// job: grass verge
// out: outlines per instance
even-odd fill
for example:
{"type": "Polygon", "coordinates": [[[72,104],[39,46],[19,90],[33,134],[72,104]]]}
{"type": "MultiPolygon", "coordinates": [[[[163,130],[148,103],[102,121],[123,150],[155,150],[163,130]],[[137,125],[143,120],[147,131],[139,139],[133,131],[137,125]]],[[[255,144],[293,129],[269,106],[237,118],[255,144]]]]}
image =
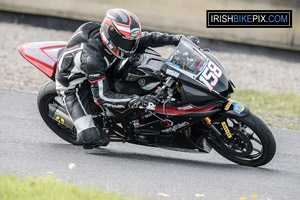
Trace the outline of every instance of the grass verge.
{"type": "Polygon", "coordinates": [[[251,90],[245,90],[237,89],[232,95],[232,99],[236,100],[243,103],[248,106],[253,113],[256,114],[267,124],[274,127],[286,128],[289,129],[300,130],[300,96],[292,93],[272,93],[262,92],[251,90]]]}
{"type": "Polygon", "coordinates": [[[87,189],[76,186],[70,183],[63,183],[58,181],[55,177],[51,176],[42,177],[34,178],[31,177],[27,178],[19,178],[9,175],[0,175],[0,199],[11,200],[41,200],[39,199],[48,200],[66,200],[64,199],[80,200],[84,199],[87,200],[91,199],[112,200],[120,200],[139,199],[132,197],[125,197],[115,194],[111,193],[107,193],[103,191],[94,189],[87,189]]]}

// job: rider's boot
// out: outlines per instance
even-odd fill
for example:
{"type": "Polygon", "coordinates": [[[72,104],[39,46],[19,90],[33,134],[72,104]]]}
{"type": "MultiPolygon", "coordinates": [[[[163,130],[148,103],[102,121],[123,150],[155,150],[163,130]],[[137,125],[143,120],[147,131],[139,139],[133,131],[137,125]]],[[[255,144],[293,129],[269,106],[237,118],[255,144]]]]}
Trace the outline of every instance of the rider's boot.
{"type": "Polygon", "coordinates": [[[99,140],[98,146],[107,146],[109,144],[110,140],[109,134],[102,129],[99,130],[101,130],[100,133],[100,142],[99,140]]]}
{"type": "Polygon", "coordinates": [[[84,149],[91,149],[95,147],[102,146],[107,146],[109,143],[109,137],[107,133],[102,130],[100,132],[99,129],[95,127],[94,127],[92,128],[91,128],[84,130],[77,134],[77,141],[76,139],[77,144],[82,144],[84,149]]]}

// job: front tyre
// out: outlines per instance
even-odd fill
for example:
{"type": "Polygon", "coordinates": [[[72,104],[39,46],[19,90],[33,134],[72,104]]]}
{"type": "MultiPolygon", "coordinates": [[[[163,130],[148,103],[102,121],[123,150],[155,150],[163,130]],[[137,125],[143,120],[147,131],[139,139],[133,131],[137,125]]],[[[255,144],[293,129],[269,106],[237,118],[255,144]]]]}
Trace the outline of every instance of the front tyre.
{"type": "Polygon", "coordinates": [[[226,120],[223,121],[223,126],[221,122],[213,122],[213,124],[221,133],[225,133],[224,122],[225,122],[230,132],[231,137],[225,134],[221,137],[217,137],[213,134],[209,134],[208,140],[211,146],[220,154],[231,161],[241,165],[250,166],[254,167],[264,165],[271,161],[275,154],[276,150],[276,145],[275,140],[270,130],[263,121],[259,119],[255,114],[249,113],[249,115],[243,117],[233,116],[227,116],[226,120]]]}

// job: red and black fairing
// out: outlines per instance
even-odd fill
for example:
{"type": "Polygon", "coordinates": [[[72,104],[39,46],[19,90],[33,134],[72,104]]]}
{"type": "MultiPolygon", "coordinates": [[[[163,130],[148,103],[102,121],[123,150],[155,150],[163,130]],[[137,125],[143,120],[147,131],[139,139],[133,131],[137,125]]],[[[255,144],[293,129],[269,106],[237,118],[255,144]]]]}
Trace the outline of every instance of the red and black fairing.
{"type": "Polygon", "coordinates": [[[54,80],[54,76],[56,72],[57,62],[61,53],[62,53],[67,43],[68,42],[62,42],[58,41],[60,42],[42,42],[26,43],[22,45],[19,46],[18,49],[21,55],[28,61],[44,73],[50,78],[54,80]]]}
{"type": "Polygon", "coordinates": [[[220,111],[220,104],[208,105],[200,107],[197,107],[190,104],[187,104],[182,106],[166,106],[163,109],[163,105],[158,105],[154,111],[141,116],[139,119],[139,124],[137,128],[142,135],[157,135],[161,134],[165,135],[170,134],[174,134],[175,132],[179,132],[191,126],[202,118],[212,115],[220,111]]]}

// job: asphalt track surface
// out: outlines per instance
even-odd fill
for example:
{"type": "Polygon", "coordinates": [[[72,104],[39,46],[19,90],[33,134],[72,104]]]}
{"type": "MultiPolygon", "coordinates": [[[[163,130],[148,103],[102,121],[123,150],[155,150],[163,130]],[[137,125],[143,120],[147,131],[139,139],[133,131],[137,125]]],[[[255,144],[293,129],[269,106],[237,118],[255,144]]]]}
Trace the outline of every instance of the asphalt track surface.
{"type": "Polygon", "coordinates": [[[82,186],[91,186],[123,194],[136,195],[153,199],[158,199],[158,193],[165,193],[170,195],[170,199],[196,199],[195,194],[205,194],[204,200],[212,200],[216,199],[225,200],[237,200],[244,195],[250,199],[253,192],[264,199],[269,198],[273,200],[293,199],[299,199],[300,191],[300,133],[295,131],[272,129],[277,142],[277,152],[273,160],[268,164],[259,168],[244,167],[230,162],[220,156],[214,151],[208,154],[177,152],[163,149],[118,143],[111,143],[108,147],[94,150],[84,150],[80,147],[68,144],[54,134],[44,123],[40,117],[36,105],[36,94],[26,93],[0,89],[0,174],[8,173],[19,176],[36,175],[45,175],[49,172],[53,172],[57,178],[66,182],[71,181],[82,186]],[[68,163],[75,163],[76,167],[73,171],[68,169],[68,163]]]}

